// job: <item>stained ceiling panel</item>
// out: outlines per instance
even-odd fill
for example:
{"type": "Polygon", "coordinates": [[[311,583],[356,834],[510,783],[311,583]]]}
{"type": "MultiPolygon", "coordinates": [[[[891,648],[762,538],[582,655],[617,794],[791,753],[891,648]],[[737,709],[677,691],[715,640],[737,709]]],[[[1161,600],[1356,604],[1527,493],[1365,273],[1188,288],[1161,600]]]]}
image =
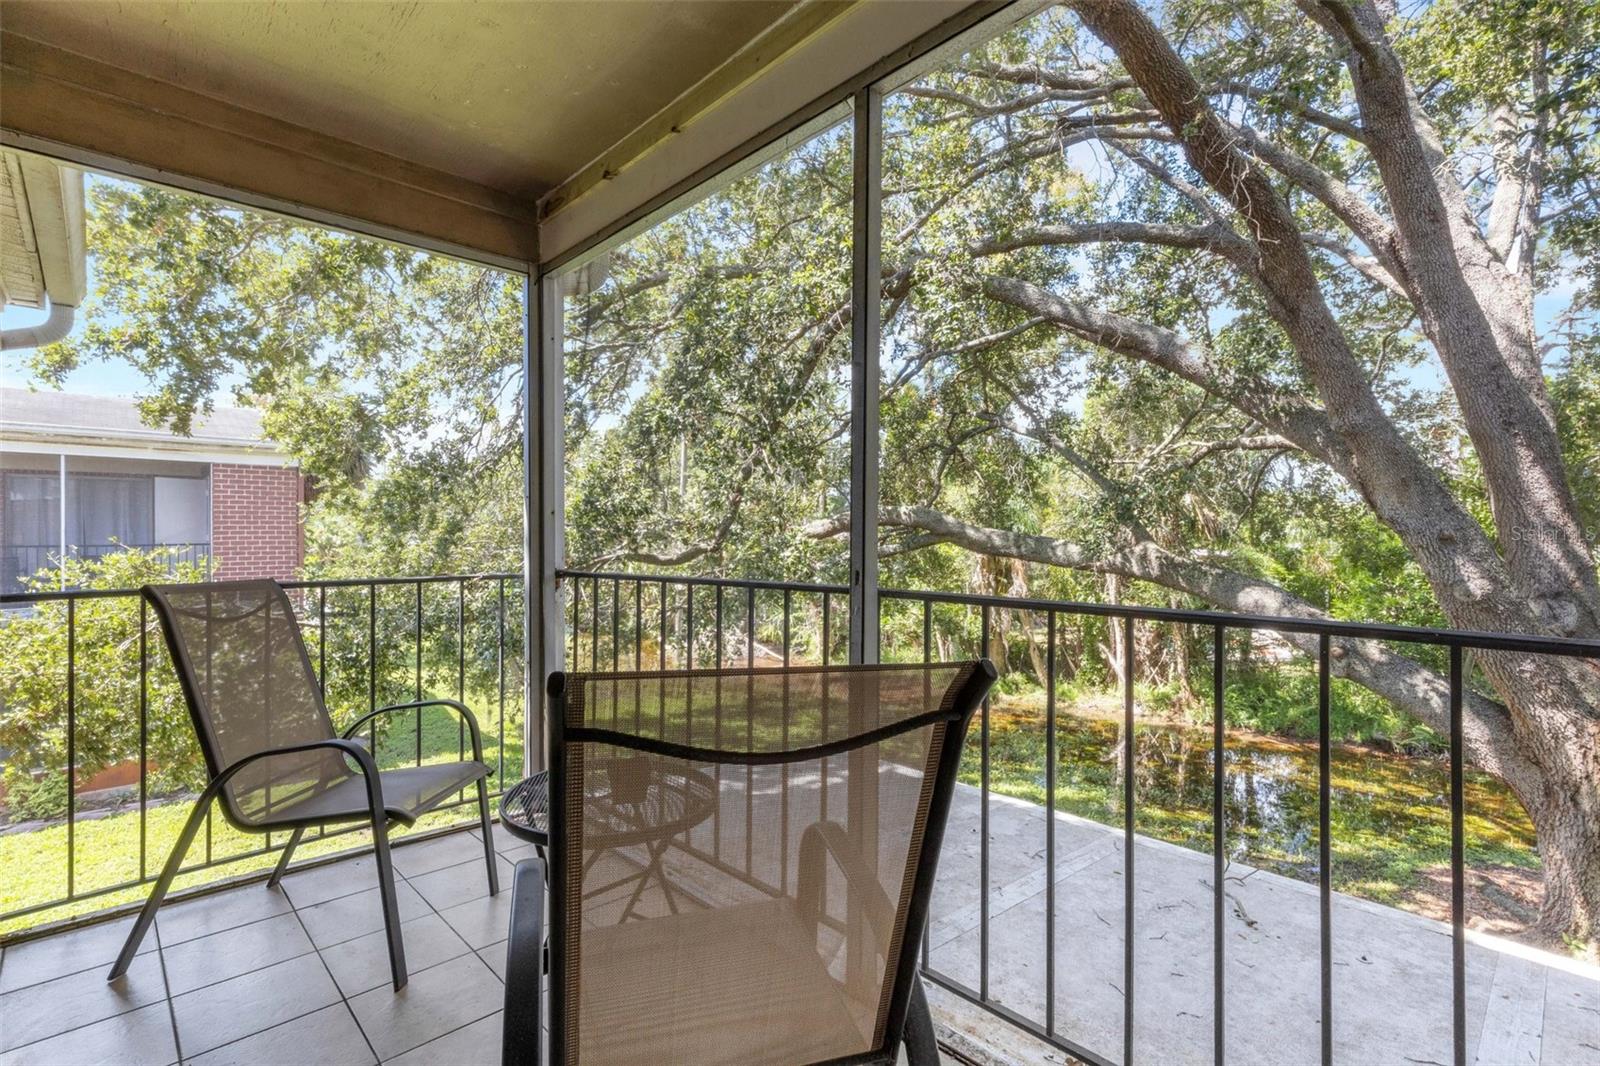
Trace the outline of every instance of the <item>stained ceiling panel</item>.
{"type": "Polygon", "coordinates": [[[6,0],[4,30],[530,201],[574,173],[737,52],[796,6],[794,0],[540,0],[439,3],[142,0],[136,3],[95,0],[6,0]]]}

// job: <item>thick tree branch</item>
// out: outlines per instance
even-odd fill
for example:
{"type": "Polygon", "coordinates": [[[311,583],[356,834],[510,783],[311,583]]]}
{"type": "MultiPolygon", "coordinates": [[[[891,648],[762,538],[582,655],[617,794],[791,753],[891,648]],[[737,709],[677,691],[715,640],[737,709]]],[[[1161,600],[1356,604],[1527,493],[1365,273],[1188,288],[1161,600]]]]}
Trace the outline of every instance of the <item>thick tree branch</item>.
{"type": "Polygon", "coordinates": [[[1333,234],[1308,232],[1303,235],[1307,245],[1329,251],[1368,280],[1401,298],[1409,301],[1410,295],[1404,287],[1376,257],[1363,255],[1333,234]]]}
{"type": "Polygon", "coordinates": [[[1235,95],[1276,104],[1314,124],[1358,142],[1365,143],[1367,134],[1354,122],[1316,107],[1295,93],[1284,90],[1264,87],[1237,80],[1225,80],[1216,84],[1213,91],[1217,94],[1235,95]]]}
{"type": "MultiPolygon", "coordinates": [[[[1171,553],[1146,539],[1120,551],[1098,554],[1060,538],[981,527],[928,507],[884,506],[879,511],[879,526],[911,530],[915,547],[951,544],[977,553],[1152,582],[1238,614],[1321,619],[1327,613],[1271,582],[1171,553]]],[[[1384,697],[1438,731],[1449,732],[1449,685],[1438,673],[1374,641],[1335,639],[1332,671],[1384,697]]],[[[1488,772],[1504,775],[1527,771],[1508,747],[1492,739],[1510,730],[1510,716],[1505,706],[1476,693],[1469,693],[1465,710],[1467,748],[1474,763],[1488,772]]],[[[822,540],[849,532],[849,514],[845,513],[806,524],[804,535],[822,540]]],[[[1317,654],[1317,635],[1282,633],[1280,637],[1307,655],[1317,654]]]]}
{"type": "Polygon", "coordinates": [[[1451,169],[1439,134],[1419,104],[1387,35],[1381,14],[1368,2],[1337,2],[1310,7],[1313,17],[1350,44],[1348,64],[1372,153],[1394,212],[1400,258],[1424,328],[1445,366],[1489,488],[1495,523],[1510,574],[1536,625],[1567,634],[1600,634],[1600,586],[1569,484],[1534,335],[1530,289],[1495,254],[1451,169]]]}
{"type": "Polygon", "coordinates": [[[1029,247],[1066,246],[1090,243],[1137,243],[1192,250],[1205,250],[1226,258],[1242,271],[1252,274],[1255,266],[1252,245],[1235,232],[1221,224],[1202,227],[1135,221],[1107,221],[1076,225],[1051,225],[1022,230],[1006,236],[978,242],[969,247],[970,254],[977,259],[1029,247]]]}
{"type": "Polygon", "coordinates": [[[1252,129],[1231,127],[1237,134],[1241,145],[1254,156],[1286,177],[1325,206],[1348,227],[1358,240],[1369,249],[1380,264],[1403,285],[1404,281],[1401,264],[1394,251],[1395,234],[1389,222],[1352,189],[1314,164],[1272,142],[1252,129]]]}
{"type": "MultiPolygon", "coordinates": [[[[1240,213],[1259,251],[1257,278],[1271,314],[1286,334],[1317,389],[1332,428],[1353,461],[1343,473],[1418,560],[1446,613],[1460,624],[1475,626],[1506,625],[1537,627],[1538,622],[1509,587],[1505,567],[1483,530],[1388,418],[1324,298],[1296,220],[1272,184],[1241,150],[1237,132],[1206,105],[1200,85],[1160,29],[1134,0],[1073,0],[1072,5],[1090,30],[1114,50],[1170,130],[1178,136],[1190,165],[1240,213]]],[[[1382,132],[1366,123],[1375,138],[1382,132]]]]}
{"type": "Polygon", "coordinates": [[[980,61],[968,62],[965,69],[970,75],[1016,84],[1045,86],[1059,92],[1085,94],[1084,98],[1091,98],[1136,88],[1135,80],[1124,77],[1113,77],[1103,70],[1068,72],[1047,68],[1038,63],[1008,64],[980,61]]]}
{"type": "Polygon", "coordinates": [[[1196,449],[1182,464],[1186,467],[1192,467],[1214,454],[1242,451],[1267,451],[1274,452],[1296,450],[1296,444],[1285,437],[1275,434],[1258,434],[1241,436],[1227,440],[1200,442],[1194,442],[1196,449]]]}
{"type": "Polygon", "coordinates": [[[1214,395],[1293,442],[1295,446],[1340,472],[1353,471],[1352,459],[1323,412],[1296,395],[1277,390],[1264,382],[1240,377],[1226,366],[1213,362],[1177,333],[1060,296],[1024,280],[995,276],[982,277],[984,295],[1041,317],[1087,342],[1163,369],[1214,395]]]}

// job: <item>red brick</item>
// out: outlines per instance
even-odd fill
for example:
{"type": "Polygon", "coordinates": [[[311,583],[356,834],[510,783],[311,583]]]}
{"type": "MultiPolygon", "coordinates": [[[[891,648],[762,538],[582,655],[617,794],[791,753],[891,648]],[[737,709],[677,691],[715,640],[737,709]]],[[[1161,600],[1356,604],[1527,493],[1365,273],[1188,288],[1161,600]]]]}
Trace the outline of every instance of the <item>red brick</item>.
{"type": "Polygon", "coordinates": [[[226,464],[212,465],[212,550],[216,565],[215,575],[221,579],[259,577],[292,578],[305,558],[301,510],[304,500],[304,479],[295,468],[226,464]]]}

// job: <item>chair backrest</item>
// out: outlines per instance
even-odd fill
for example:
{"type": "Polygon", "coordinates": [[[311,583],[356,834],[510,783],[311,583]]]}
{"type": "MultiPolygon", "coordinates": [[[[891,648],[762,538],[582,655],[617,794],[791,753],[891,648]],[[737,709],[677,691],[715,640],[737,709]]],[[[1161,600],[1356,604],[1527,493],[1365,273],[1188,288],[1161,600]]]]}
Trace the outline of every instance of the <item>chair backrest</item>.
{"type": "MultiPolygon", "coordinates": [[[[266,751],[335,737],[289,598],[274,580],[148,585],[142,590],[159,618],[204,757],[212,777],[240,759],[266,751]]],[[[340,753],[325,749],[263,758],[239,771],[221,791],[226,815],[239,827],[253,828],[271,820],[271,816],[327,790],[353,774],[340,753]]]]}
{"type": "Polygon", "coordinates": [[[555,675],[551,679],[551,1061],[558,1064],[687,1061],[706,1063],[814,1062],[880,1052],[898,1047],[939,848],[967,725],[995,676],[992,664],[984,661],[919,665],[555,675]]]}

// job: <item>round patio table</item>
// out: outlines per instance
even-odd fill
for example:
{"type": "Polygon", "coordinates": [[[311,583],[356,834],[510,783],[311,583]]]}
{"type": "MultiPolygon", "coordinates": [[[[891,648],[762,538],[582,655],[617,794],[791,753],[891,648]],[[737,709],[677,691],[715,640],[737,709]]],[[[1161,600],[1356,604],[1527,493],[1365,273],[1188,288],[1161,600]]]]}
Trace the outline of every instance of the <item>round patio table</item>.
{"type": "MultiPolygon", "coordinates": [[[[584,866],[586,874],[603,852],[643,845],[646,861],[636,871],[584,892],[586,900],[638,880],[619,920],[628,920],[652,877],[656,878],[671,913],[678,913],[677,895],[668,882],[662,863],[673,838],[688,831],[711,817],[717,802],[717,786],[710,776],[697,770],[662,769],[655,760],[627,757],[602,761],[585,774],[583,839],[588,856],[584,866]]],[[[542,852],[549,844],[549,773],[540,771],[516,784],[502,796],[501,822],[514,836],[534,843],[542,852]]]]}

